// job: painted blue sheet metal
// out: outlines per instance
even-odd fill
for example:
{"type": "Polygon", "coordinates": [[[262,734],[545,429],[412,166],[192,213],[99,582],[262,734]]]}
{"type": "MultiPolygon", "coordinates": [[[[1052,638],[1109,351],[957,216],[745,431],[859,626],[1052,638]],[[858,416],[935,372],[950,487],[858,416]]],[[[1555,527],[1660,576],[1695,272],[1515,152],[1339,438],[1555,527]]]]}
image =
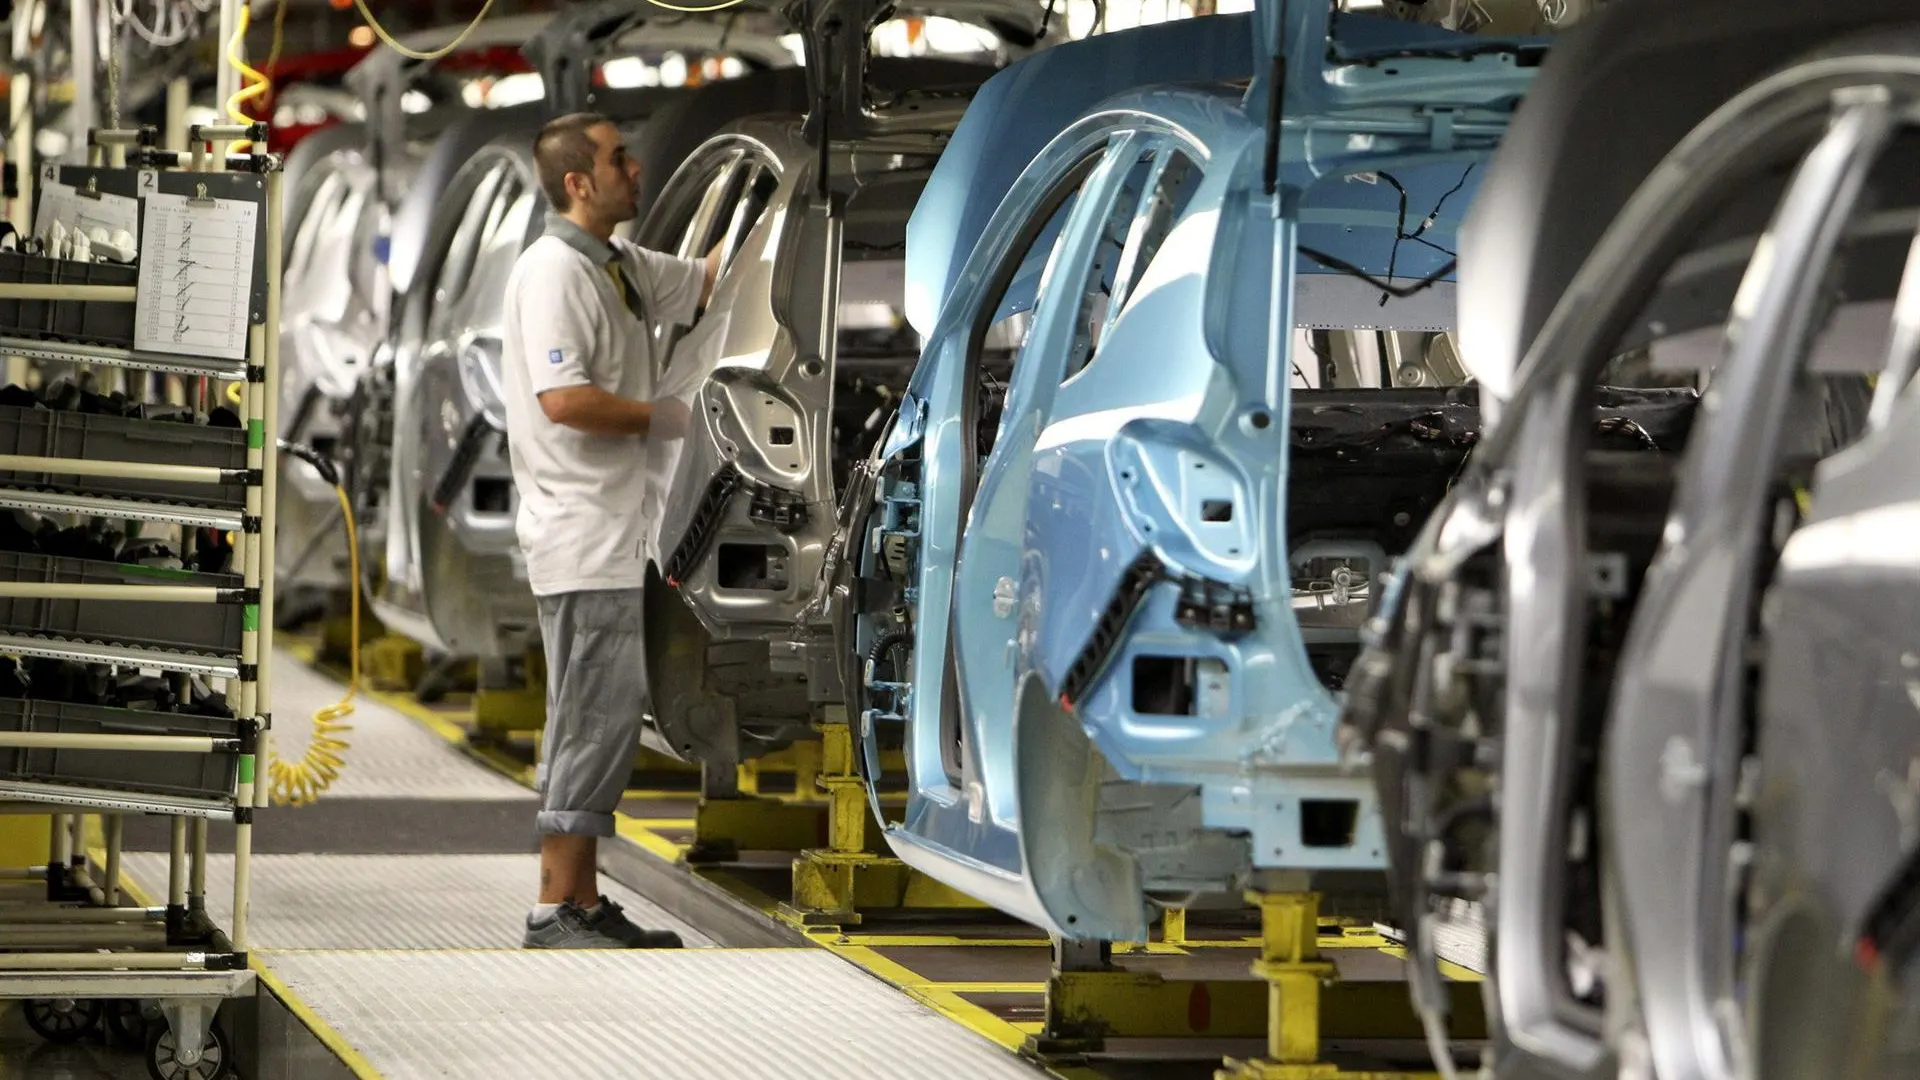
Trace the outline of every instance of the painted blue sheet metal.
{"type": "MultiPolygon", "coordinates": [[[[1266,129],[1257,99],[1238,84],[1164,75],[1179,53],[1155,38],[1213,20],[1136,31],[1128,50],[1155,58],[1158,86],[1091,102],[1049,142],[1038,133],[1060,80],[1081,74],[1072,58],[1043,70],[1045,53],[1002,74],[1003,91],[970,114],[915,214],[908,250],[910,286],[929,342],[882,458],[908,464],[884,492],[919,512],[908,758],[913,781],[906,818],[887,833],[902,859],[1023,918],[1069,936],[1133,937],[1145,931],[1143,883],[1130,859],[1109,859],[1086,834],[1089,757],[1056,737],[1063,729],[1087,741],[1122,780],[1199,788],[1205,828],[1248,839],[1248,866],[1338,869],[1382,866],[1383,854],[1369,780],[1338,770],[1334,697],[1317,679],[1294,613],[1286,524],[1290,342],[1299,285],[1312,263],[1294,251],[1312,248],[1375,276],[1420,279],[1447,269],[1455,228],[1529,72],[1499,47],[1466,60],[1422,60],[1418,79],[1382,65],[1327,64],[1280,124],[1279,203],[1265,195],[1266,129]],[[1027,258],[1008,301],[989,282],[1073,163],[1104,153],[1059,227],[1058,266],[1086,266],[1108,223],[1094,208],[1122,190],[1139,150],[1178,144],[1203,174],[1191,204],[1080,375],[1070,369],[1085,293],[1079,283],[1041,296],[1009,386],[995,450],[975,480],[969,373],[981,307],[1026,307],[1045,259],[1027,258]],[[1177,582],[1149,586],[1081,701],[1055,700],[1136,557],[1149,552],[1173,575],[1248,589],[1258,629],[1226,635],[1176,619],[1177,582]],[[1156,714],[1133,695],[1134,661],[1165,656],[1201,666],[1204,701],[1186,714],[1156,714]],[[1308,801],[1348,800],[1361,808],[1350,843],[1307,851],[1302,823],[1308,801]],[[1036,139],[1044,148],[1015,164],[994,157],[1036,139]],[[965,734],[964,762],[949,775],[955,722],[965,734]],[[1229,520],[1209,520],[1208,502],[1231,503],[1229,520]]],[[[1347,25],[1346,52],[1393,50],[1392,30],[1413,50],[1432,48],[1442,34],[1409,24],[1347,25]]]]}
{"type": "Polygon", "coordinates": [[[930,331],[953,281],[1003,196],[1034,155],[1078,116],[1115,92],[1156,83],[1224,80],[1249,77],[1253,69],[1253,22],[1248,15],[1195,19],[1103,35],[1050,48],[1007,68],[987,81],[975,95],[916,206],[907,231],[907,319],[923,334],[930,331]]]}

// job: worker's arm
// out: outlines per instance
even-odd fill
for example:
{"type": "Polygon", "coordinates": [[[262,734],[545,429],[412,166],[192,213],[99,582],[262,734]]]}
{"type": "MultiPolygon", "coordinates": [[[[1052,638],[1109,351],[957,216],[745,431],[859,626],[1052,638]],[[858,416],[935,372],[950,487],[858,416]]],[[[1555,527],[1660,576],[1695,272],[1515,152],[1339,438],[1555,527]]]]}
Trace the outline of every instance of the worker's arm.
{"type": "Polygon", "coordinates": [[[688,416],[687,406],[671,398],[649,403],[623,398],[590,384],[549,389],[537,395],[543,412],[553,423],[590,434],[608,436],[638,435],[661,439],[678,439],[685,434],[688,416]]]}
{"type": "Polygon", "coordinates": [[[699,305],[703,310],[710,300],[720,267],[723,241],[715,245],[704,258],[704,280],[699,305]]]}
{"type": "Polygon", "coordinates": [[[717,244],[703,257],[681,257],[641,248],[632,248],[650,282],[650,316],[659,323],[676,326],[692,326],[710,300],[720,271],[723,251],[717,244]]]}

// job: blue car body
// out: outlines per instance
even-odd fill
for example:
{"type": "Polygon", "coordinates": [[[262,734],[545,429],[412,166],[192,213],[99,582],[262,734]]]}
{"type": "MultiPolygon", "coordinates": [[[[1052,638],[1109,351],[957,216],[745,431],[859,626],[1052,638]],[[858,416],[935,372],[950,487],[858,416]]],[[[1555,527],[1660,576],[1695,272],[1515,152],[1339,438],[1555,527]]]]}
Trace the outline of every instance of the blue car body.
{"type": "MultiPolygon", "coordinates": [[[[1008,68],[981,88],[926,189],[908,230],[908,313],[928,342],[891,428],[851,496],[849,556],[862,583],[844,645],[865,662],[857,681],[869,775],[878,777],[879,744],[903,723],[910,801],[885,831],[893,851],[911,866],[1053,933],[1080,938],[1143,939],[1151,904],[1235,888],[1252,869],[1377,870],[1385,861],[1371,780],[1340,766],[1336,696],[1316,671],[1296,607],[1287,521],[1295,327],[1448,328],[1452,231],[1531,71],[1519,59],[1529,47],[1321,10],[1286,23],[1266,6],[1250,17],[1208,17],[1063,45],[1008,68]],[[982,421],[995,328],[1020,328],[997,424],[982,421]],[[1278,106],[1278,154],[1269,158],[1267,114],[1278,106]]],[[[1318,542],[1309,557],[1347,554],[1339,542],[1318,542]]]]}

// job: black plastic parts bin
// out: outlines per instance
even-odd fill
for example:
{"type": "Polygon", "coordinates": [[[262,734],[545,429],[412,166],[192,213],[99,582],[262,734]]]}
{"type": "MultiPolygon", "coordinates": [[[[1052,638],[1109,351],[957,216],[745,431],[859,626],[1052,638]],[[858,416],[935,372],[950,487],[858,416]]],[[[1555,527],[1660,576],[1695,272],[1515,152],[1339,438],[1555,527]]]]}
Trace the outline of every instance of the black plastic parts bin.
{"type": "MultiPolygon", "coordinates": [[[[244,430],[95,414],[0,406],[0,453],[31,456],[199,466],[238,470],[246,468],[246,438],[244,430]]],[[[236,510],[245,506],[245,484],[208,484],[98,476],[81,476],[0,471],[0,483],[100,496],[169,501],[236,510]]]]}
{"type": "MultiPolygon", "coordinates": [[[[0,335],[128,348],[133,347],[136,322],[136,305],[132,302],[0,299],[0,335]]],[[[0,252],[0,282],[11,283],[116,286],[137,287],[137,266],[56,259],[40,255],[0,252]]]]}
{"type": "MultiPolygon", "coordinates": [[[[150,601],[56,600],[0,597],[0,633],[51,636],[74,640],[232,657],[240,654],[244,611],[238,603],[159,603],[150,601]]],[[[240,589],[244,583],[239,576],[151,568],[135,565],[0,551],[0,581],[122,585],[180,585],[240,589]]]]}
{"type": "MultiPolygon", "coordinates": [[[[232,796],[238,755],[234,752],[198,753],[0,747],[0,779],[19,782],[44,783],[149,794],[221,799],[232,796]]],[[[238,738],[240,722],[236,719],[44,701],[0,699],[0,731],[75,734],[203,736],[218,738],[238,738]]]]}

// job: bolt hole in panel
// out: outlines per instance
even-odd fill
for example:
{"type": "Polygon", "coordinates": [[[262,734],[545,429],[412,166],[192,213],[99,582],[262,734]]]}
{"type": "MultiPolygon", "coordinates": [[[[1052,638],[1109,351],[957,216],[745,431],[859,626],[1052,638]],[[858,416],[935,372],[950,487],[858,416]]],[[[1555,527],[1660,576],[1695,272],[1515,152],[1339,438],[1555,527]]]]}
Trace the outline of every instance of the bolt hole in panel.
{"type": "Polygon", "coordinates": [[[472,486],[473,509],[480,513],[501,514],[510,512],[513,508],[513,488],[510,478],[483,477],[474,479],[472,486]]]}
{"type": "Polygon", "coordinates": [[[715,566],[715,583],[721,588],[735,590],[782,591],[789,587],[786,552],[781,547],[757,544],[723,543],[717,547],[715,566]]]}
{"type": "Polygon", "coordinates": [[[1301,801],[1301,838],[1303,845],[1309,848],[1343,848],[1352,846],[1356,838],[1359,815],[1359,804],[1357,800],[1343,799],[1306,799],[1301,801]]]}
{"type": "Polygon", "coordinates": [[[1220,659],[1147,655],[1135,657],[1132,667],[1132,707],[1134,712],[1144,715],[1222,718],[1227,714],[1231,698],[1227,667],[1220,659]]]}

